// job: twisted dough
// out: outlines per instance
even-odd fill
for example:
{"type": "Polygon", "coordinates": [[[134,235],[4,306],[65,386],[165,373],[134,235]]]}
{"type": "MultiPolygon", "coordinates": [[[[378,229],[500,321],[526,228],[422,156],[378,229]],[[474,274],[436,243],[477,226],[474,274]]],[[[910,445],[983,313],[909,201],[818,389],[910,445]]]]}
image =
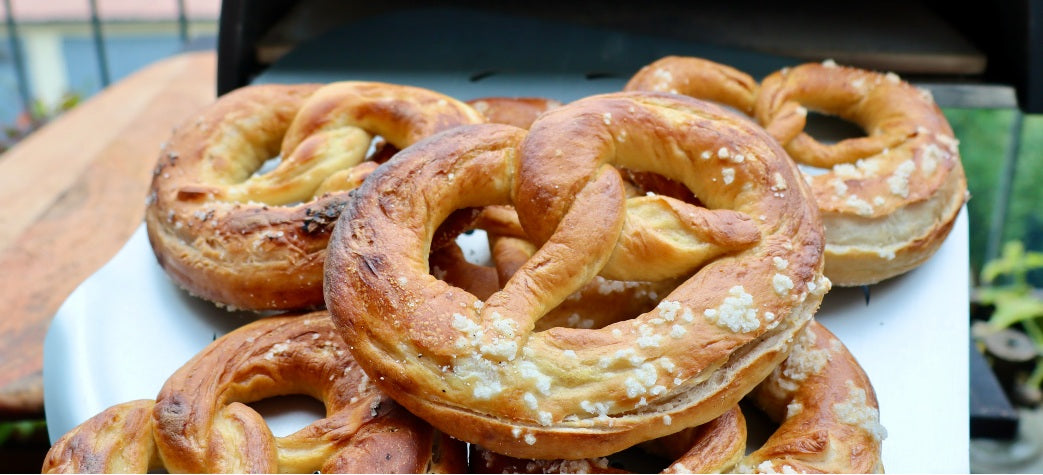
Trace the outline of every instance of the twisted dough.
{"type": "MultiPolygon", "coordinates": [[[[663,473],[722,473],[734,467],[744,454],[746,435],[745,420],[740,408],[736,406],[709,422],[641,445],[648,446],[649,452],[656,452],[674,461],[663,473]]],[[[633,473],[614,466],[609,458],[582,459],[578,460],[519,459],[495,453],[478,446],[472,446],[471,473],[633,473]]]]}
{"type": "MultiPolygon", "coordinates": [[[[882,473],[881,443],[887,432],[879,423],[879,409],[872,386],[856,360],[837,338],[818,322],[812,321],[799,335],[787,359],[749,395],[749,399],[761,407],[780,424],[764,444],[746,456],[746,429],[745,420],[738,406],[711,422],[642,444],[648,449],[671,461],[662,473],[882,473]]],[[[483,473],[625,473],[610,466],[608,459],[566,460],[529,460],[512,458],[479,448],[472,458],[472,471],[483,473]]]]}
{"type": "Polygon", "coordinates": [[[436,431],[377,390],[353,360],[337,335],[326,311],[298,316],[264,318],[242,327],[214,341],[169,378],[155,401],[143,400],[114,406],[74,429],[57,441],[48,454],[43,472],[138,472],[163,468],[171,472],[213,473],[218,472],[292,473],[331,472],[392,473],[461,473],[466,467],[465,446],[436,431]],[[276,395],[307,394],[325,403],[327,416],[285,437],[274,437],[262,417],[246,404],[276,395]]]}
{"type": "MultiPolygon", "coordinates": [[[[737,407],[709,423],[641,444],[644,449],[671,461],[663,473],[720,473],[729,471],[779,473],[861,473],[882,472],[881,443],[887,432],[879,424],[879,409],[870,380],[853,356],[834,335],[813,320],[799,335],[786,360],[747,397],[781,424],[764,445],[745,458],[746,436],[745,418],[737,407]]],[[[653,283],[628,283],[611,287],[611,292],[603,292],[605,280],[599,285],[587,285],[537,322],[537,330],[557,326],[576,328],[598,328],[632,316],[653,283]],[[630,298],[621,301],[616,297],[623,294],[630,298]]],[[[605,458],[578,460],[530,460],[514,458],[472,447],[472,471],[486,473],[623,473],[605,458]]],[[[492,236],[493,258],[502,282],[533,254],[535,247],[520,238],[492,236]]],[[[498,207],[492,215],[499,221],[510,221],[510,213],[498,207]]],[[[484,223],[494,219],[486,215],[484,223]]]]}
{"type": "Polygon", "coordinates": [[[798,337],[789,356],[749,397],[780,425],[763,446],[745,457],[738,467],[739,471],[756,471],[762,473],[786,473],[787,469],[802,473],[882,473],[881,445],[887,431],[880,423],[878,402],[870,380],[855,358],[838,338],[817,322],[812,321],[798,337]]]}
{"type": "Polygon", "coordinates": [[[710,100],[733,107],[756,119],[798,163],[821,169],[806,175],[821,212],[826,235],[826,274],[836,285],[851,286],[869,284],[907,272],[929,259],[945,239],[968,193],[955,137],[948,123],[929,93],[900,80],[898,76],[839,66],[830,61],[784,69],[767,76],[759,86],[751,77],[731,67],[699,58],[669,56],[647,65],[632,77],[624,89],[672,92],[710,100]],[[859,125],[868,135],[825,145],[804,132],[808,109],[838,116],[859,125]]]}
{"type": "Polygon", "coordinates": [[[643,67],[629,79],[624,88],[627,91],[655,91],[679,94],[711,101],[731,107],[747,115],[753,114],[759,87],[758,82],[745,73],[726,65],[696,57],[666,56],[643,67]]]}
{"type": "Polygon", "coordinates": [[[825,173],[808,177],[823,217],[827,243],[826,274],[838,285],[866,285],[907,272],[927,260],[944,241],[966,199],[967,187],[956,140],[948,122],[927,91],[916,88],[893,74],[883,74],[827,63],[808,63],[774,73],[763,80],[756,107],[756,117],[799,163],[826,169],[825,173]],[[845,139],[833,144],[822,144],[803,132],[808,108],[835,115],[860,125],[868,136],[845,139]]]}
{"type": "MultiPolygon", "coordinates": [[[[549,310],[535,323],[534,330],[541,331],[556,327],[587,328],[599,328],[652,310],[663,296],[674,290],[685,279],[677,278],[654,282],[626,281],[610,280],[596,275],[591,281],[564,299],[560,304],[549,310]]],[[[494,288],[488,291],[489,284],[482,286],[465,277],[481,275],[477,272],[470,272],[461,276],[445,279],[452,284],[466,290],[483,300],[508,281],[538,250],[524,232],[512,207],[506,206],[489,206],[484,208],[478,220],[478,227],[487,232],[494,269],[491,277],[486,277],[494,288]]]]}
{"type": "Polygon", "coordinates": [[[254,310],[290,309],[322,305],[322,264],[329,232],[353,189],[377,164],[365,161],[374,134],[382,138],[393,148],[403,148],[428,135],[460,124],[484,122],[482,116],[469,106],[442,94],[414,87],[368,82],[345,82],[326,85],[251,85],[223,96],[216,103],[179,127],[165,146],[154,175],[146,215],[149,238],[158,260],[174,281],[192,293],[223,306],[254,310]],[[279,164],[266,174],[254,174],[271,157],[281,157],[279,164]]]}
{"type": "Polygon", "coordinates": [[[484,116],[488,122],[504,124],[528,129],[531,124],[542,112],[562,106],[560,102],[552,99],[537,97],[486,97],[466,101],[484,116]]]}
{"type": "MultiPolygon", "coordinates": [[[[410,410],[451,435],[501,453],[529,458],[581,458],[609,454],[636,443],[712,420],[730,408],[785,357],[790,341],[817,308],[829,282],[822,277],[822,229],[804,183],[777,144],[748,122],[707,103],[675,95],[620,93],[584,99],[540,115],[528,134],[520,128],[494,124],[459,127],[414,144],[368,178],[335,227],[326,264],[326,300],[334,319],[359,361],[385,391],[410,410]],[[540,250],[499,290],[483,301],[428,274],[427,254],[433,230],[453,209],[513,203],[528,234],[541,240],[540,250]],[[684,262],[690,278],[649,313],[599,329],[554,329],[532,333],[536,320],[606,268],[613,254],[624,261],[643,243],[646,253],[697,258],[684,262]],[[625,204],[622,179],[608,161],[665,175],[686,184],[710,210],[659,196],[641,197],[633,207],[625,204]],[[607,159],[598,151],[616,152],[607,159]]],[[[651,271],[671,277],[679,266],[651,271]]]]}
{"type": "Polygon", "coordinates": [[[41,473],[148,473],[164,468],[153,439],[151,413],[154,404],[154,400],[137,400],[113,406],[89,419],[62,436],[49,450],[42,466],[41,473]]]}

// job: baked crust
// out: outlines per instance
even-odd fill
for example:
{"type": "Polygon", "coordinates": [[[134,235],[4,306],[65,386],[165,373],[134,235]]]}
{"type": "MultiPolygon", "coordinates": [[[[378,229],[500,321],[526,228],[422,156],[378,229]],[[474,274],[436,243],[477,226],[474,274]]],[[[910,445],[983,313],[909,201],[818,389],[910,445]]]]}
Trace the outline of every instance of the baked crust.
{"type": "Polygon", "coordinates": [[[798,337],[789,357],[750,395],[750,399],[780,424],[764,445],[745,457],[736,469],[740,472],[771,473],[785,473],[789,470],[799,473],[883,473],[882,443],[887,431],[880,423],[878,402],[872,384],[861,366],[840,340],[821,324],[813,320],[798,337]]]}
{"type": "MultiPolygon", "coordinates": [[[[739,407],[735,406],[710,422],[641,444],[650,452],[673,461],[662,473],[724,473],[733,468],[744,455],[747,431],[744,417],[739,407]]],[[[607,458],[571,460],[521,459],[498,454],[478,446],[471,446],[471,473],[526,473],[530,474],[571,473],[634,473],[617,467],[607,458]]]]}
{"type": "Polygon", "coordinates": [[[469,100],[466,102],[481,113],[489,122],[510,125],[527,129],[538,116],[544,112],[562,106],[561,102],[552,99],[539,97],[486,97],[469,100]]]}
{"type": "Polygon", "coordinates": [[[163,468],[153,439],[151,413],[155,401],[146,399],[127,402],[110,407],[79,425],[58,439],[48,451],[40,473],[145,473],[163,468]]]}
{"type": "Polygon", "coordinates": [[[752,116],[759,88],[757,81],[747,74],[730,66],[695,57],[677,56],[666,56],[643,67],[629,79],[624,88],[627,91],[659,91],[685,95],[714,102],[731,107],[744,114],[752,116]]]}

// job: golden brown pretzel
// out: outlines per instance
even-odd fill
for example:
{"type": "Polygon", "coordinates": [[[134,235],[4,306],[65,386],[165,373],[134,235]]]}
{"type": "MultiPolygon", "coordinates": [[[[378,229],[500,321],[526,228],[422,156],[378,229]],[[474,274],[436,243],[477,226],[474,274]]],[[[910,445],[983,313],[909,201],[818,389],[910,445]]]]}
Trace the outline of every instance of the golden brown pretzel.
{"type": "Polygon", "coordinates": [[[456,468],[452,451],[460,449],[379,391],[354,361],[324,311],[297,317],[275,317],[259,320],[222,337],[193,358],[169,378],[157,397],[153,417],[156,445],[168,470],[180,472],[211,472],[246,471],[306,473],[338,466],[371,471],[412,472],[439,469],[438,463],[449,463],[448,471],[456,468]],[[325,403],[327,416],[285,437],[274,437],[265,423],[246,403],[286,394],[306,394],[325,403]],[[440,461],[433,450],[435,446],[445,451],[440,461]]]}
{"type": "Polygon", "coordinates": [[[156,400],[140,400],[113,406],[64,435],[51,449],[44,464],[43,472],[140,473],[161,468],[173,472],[235,472],[298,473],[342,471],[380,473],[458,473],[467,466],[464,445],[441,434],[378,391],[352,359],[325,311],[297,316],[269,317],[246,325],[214,341],[169,378],[156,400]],[[262,418],[246,404],[276,395],[307,394],[325,403],[327,416],[285,437],[274,437],[262,418]]]}
{"type": "Polygon", "coordinates": [[[153,437],[151,416],[154,400],[137,400],[113,406],[89,419],[62,436],[52,446],[45,457],[41,473],[146,473],[163,468],[153,437]]]}
{"type": "Polygon", "coordinates": [[[967,188],[957,144],[949,124],[929,93],[901,80],[898,76],[839,66],[829,61],[805,64],[775,72],[763,80],[755,111],[757,120],[784,145],[789,154],[800,163],[825,169],[825,173],[807,177],[818,201],[826,231],[826,274],[836,285],[866,285],[909,271],[929,258],[945,239],[966,199],[967,188]],[[838,116],[859,125],[868,135],[824,145],[803,132],[808,109],[838,116]]]}
{"type": "MultiPolygon", "coordinates": [[[[722,473],[734,467],[744,454],[746,438],[746,425],[742,412],[735,406],[710,422],[642,444],[648,451],[673,461],[661,473],[722,473]]],[[[622,468],[615,468],[609,458],[583,459],[575,460],[519,459],[492,452],[478,446],[472,446],[471,473],[633,473],[622,468]]]]}
{"type": "Polygon", "coordinates": [[[812,321],[798,337],[789,356],[749,397],[780,425],[763,446],[744,458],[736,469],[740,471],[766,473],[883,473],[881,450],[886,431],[880,423],[878,403],[870,380],[855,358],[838,338],[817,322],[812,321]]]}
{"type": "Polygon", "coordinates": [[[485,121],[475,109],[442,94],[414,87],[369,82],[345,82],[326,85],[252,85],[230,93],[179,127],[165,146],[154,175],[146,215],[150,241],[160,263],[174,281],[192,293],[223,306],[255,310],[289,309],[322,305],[322,265],[329,231],[348,198],[347,191],[356,186],[376,165],[365,161],[373,135],[381,136],[393,148],[402,148],[425,136],[461,124],[485,121]],[[267,160],[278,156],[282,160],[272,171],[254,175],[267,160]]]}
{"type": "Polygon", "coordinates": [[[486,97],[467,101],[467,103],[480,112],[489,122],[505,124],[527,129],[536,118],[542,113],[553,108],[560,107],[562,103],[552,99],[536,97],[486,97]]]}
{"type": "Polygon", "coordinates": [[[816,310],[829,283],[822,276],[822,230],[806,187],[777,144],[755,126],[718,107],[677,95],[622,93],[587,98],[542,114],[529,131],[497,124],[459,127],[414,144],[368,178],[342,216],[330,241],[325,280],[327,305],[359,361],[385,391],[413,412],[457,438],[515,456],[539,458],[603,456],[633,444],[711,420],[732,406],[786,356],[788,342],[816,310]],[[620,241],[640,242],[644,224],[678,221],[677,234],[696,234],[645,243],[678,243],[682,251],[660,244],[651,252],[672,255],[702,252],[693,275],[649,313],[599,329],[558,328],[532,333],[536,320],[600,272],[620,241]],[[514,204],[526,229],[547,231],[536,254],[497,292],[483,301],[428,274],[427,245],[438,223],[454,209],[490,204],[514,204]],[[636,170],[657,172],[685,183],[711,210],[656,196],[642,198],[636,209],[647,212],[631,227],[620,175],[592,150],[615,149],[614,161],[636,170]],[[746,156],[741,160],[721,160],[729,153],[746,156]],[[569,148],[571,154],[555,154],[556,146],[569,148]],[[629,235],[619,240],[626,220],[629,235]],[[615,139],[626,131],[625,145],[615,139]]]}
{"type": "Polygon", "coordinates": [[[759,87],[758,82],[745,73],[729,66],[700,58],[679,56],[667,56],[643,67],[632,77],[624,87],[625,91],[655,91],[681,94],[729,106],[748,115],[752,115],[759,87]]]}
{"type": "MultiPolygon", "coordinates": [[[[746,424],[738,406],[712,422],[643,444],[670,462],[663,473],[882,473],[881,443],[887,432],[879,423],[879,410],[873,389],[865,373],[841,342],[819,323],[812,321],[799,336],[788,358],[750,395],[750,399],[768,412],[780,425],[763,445],[746,456],[746,424]]],[[[476,456],[472,456],[472,471],[483,473],[621,473],[607,465],[607,459],[574,460],[531,460],[517,459],[479,449],[476,456]]]]}

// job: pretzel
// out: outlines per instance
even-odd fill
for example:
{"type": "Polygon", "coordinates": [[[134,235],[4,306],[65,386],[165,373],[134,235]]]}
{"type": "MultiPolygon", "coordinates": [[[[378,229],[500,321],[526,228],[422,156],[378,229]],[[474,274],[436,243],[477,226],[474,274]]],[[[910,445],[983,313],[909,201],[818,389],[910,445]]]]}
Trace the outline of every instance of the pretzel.
{"type": "Polygon", "coordinates": [[[153,417],[156,445],[168,468],[177,472],[262,471],[267,473],[329,471],[333,466],[369,472],[424,471],[442,462],[453,463],[451,454],[439,457],[433,448],[449,451],[456,446],[376,390],[337,335],[325,311],[300,317],[263,319],[221,338],[184,365],[168,380],[157,397],[153,417]],[[285,394],[307,394],[325,403],[327,416],[287,436],[274,438],[261,417],[244,403],[285,394]]]}
{"type": "Polygon", "coordinates": [[[41,473],[149,473],[164,468],[156,449],[152,433],[151,412],[154,404],[154,400],[136,400],[112,406],[81,424],[59,438],[46,454],[41,473]]]}
{"type": "MultiPolygon", "coordinates": [[[[722,473],[734,467],[744,454],[746,435],[745,418],[737,405],[720,416],[705,424],[642,444],[651,453],[673,461],[662,473],[722,473]]],[[[620,467],[608,457],[575,460],[519,459],[495,453],[478,446],[472,446],[471,473],[633,473],[620,467]]]]}
{"type": "Polygon", "coordinates": [[[913,269],[930,257],[944,240],[966,198],[966,182],[960,162],[958,148],[950,126],[928,92],[901,81],[898,76],[838,66],[832,61],[783,69],[766,77],[758,88],[754,79],[728,66],[698,58],[670,56],[649,64],[632,77],[625,89],[666,91],[714,101],[736,108],[755,118],[801,164],[826,170],[807,176],[821,211],[826,234],[826,274],[836,285],[853,286],[875,283],[913,269]],[[809,108],[854,122],[867,131],[867,137],[849,138],[827,146],[803,132],[809,108]]]}
{"type": "MultiPolygon", "coordinates": [[[[329,243],[325,284],[327,306],[359,362],[386,392],[411,411],[454,437],[509,455],[527,458],[582,458],[609,454],[631,445],[714,419],[732,406],[786,356],[788,343],[815,311],[829,283],[822,275],[822,230],[805,184],[777,144],[758,128],[711,104],[676,95],[620,93],[586,98],[542,114],[529,131],[499,124],[458,127],[412,145],[368,178],[340,218],[329,243]],[[439,222],[455,208],[513,203],[527,233],[539,240],[540,250],[498,291],[483,301],[428,274],[428,243],[439,222]],[[687,280],[650,312],[600,329],[557,328],[533,333],[536,320],[606,268],[613,255],[626,262],[632,245],[642,243],[654,254],[686,257],[687,280]],[[627,207],[621,178],[609,160],[632,169],[661,173],[686,184],[711,210],[659,196],[646,196],[627,207]],[[615,149],[614,157],[597,157],[598,151],[615,149]]],[[[670,277],[679,267],[650,273],[670,277]]]]}
{"type": "Polygon", "coordinates": [[[173,472],[213,473],[222,472],[298,473],[351,471],[375,473],[460,472],[466,468],[465,446],[436,431],[377,390],[353,360],[331,323],[327,311],[302,315],[265,318],[246,325],[214,341],[169,378],[155,401],[143,400],[113,406],[67,433],[51,448],[44,465],[44,472],[140,472],[163,469],[173,472]],[[289,393],[309,395],[325,403],[327,416],[285,437],[274,437],[261,416],[245,404],[289,393]]]}
{"type": "MultiPolygon", "coordinates": [[[[879,423],[879,409],[872,386],[856,360],[837,338],[818,322],[811,321],[798,337],[788,358],[748,397],[781,424],[761,447],[745,455],[747,424],[738,406],[712,422],[646,443],[641,446],[669,460],[664,473],[882,473],[881,443],[887,432],[879,423]]],[[[623,473],[609,465],[609,459],[563,460],[525,460],[508,457],[479,448],[471,470],[483,473],[623,473]]]]}
{"type": "Polygon", "coordinates": [[[414,87],[368,82],[343,82],[326,85],[257,85],[233,91],[179,127],[164,147],[154,174],[146,215],[149,238],[158,260],[174,281],[191,293],[231,309],[268,310],[314,307],[322,304],[322,265],[330,229],[349,198],[347,191],[358,185],[378,164],[366,159],[374,134],[388,143],[384,150],[400,149],[429,134],[461,124],[485,121],[472,107],[442,94],[414,87]],[[279,164],[266,174],[254,174],[271,157],[281,157],[279,164]]]}
{"type": "Polygon", "coordinates": [[[837,285],[851,286],[869,284],[907,272],[928,259],[944,241],[966,199],[967,187],[956,140],[946,119],[927,91],[918,89],[892,73],[882,74],[839,65],[829,61],[802,65],[773,73],[763,80],[755,112],[757,120],[783,144],[793,159],[803,164],[826,169],[825,173],[807,177],[820,208],[826,232],[826,275],[837,285]],[[848,138],[827,146],[803,132],[808,109],[836,115],[859,125],[868,134],[864,137],[848,138]]]}
{"type": "Polygon", "coordinates": [[[562,103],[552,99],[537,97],[486,97],[466,101],[484,116],[488,122],[505,124],[527,129],[531,124],[541,113],[554,108],[560,107],[562,103]]]}
{"type": "Polygon", "coordinates": [[[629,79],[624,87],[624,91],[654,91],[674,93],[711,101],[731,107],[747,115],[752,115],[759,87],[758,82],[745,73],[729,66],[700,58],[679,56],[666,56],[643,67],[629,79]]]}
{"type": "Polygon", "coordinates": [[[855,358],[838,338],[817,322],[811,322],[798,338],[789,356],[749,397],[780,425],[762,447],[745,457],[738,467],[738,471],[757,471],[761,473],[784,473],[791,469],[799,473],[882,473],[881,447],[887,431],[880,423],[878,403],[871,382],[855,358]]]}

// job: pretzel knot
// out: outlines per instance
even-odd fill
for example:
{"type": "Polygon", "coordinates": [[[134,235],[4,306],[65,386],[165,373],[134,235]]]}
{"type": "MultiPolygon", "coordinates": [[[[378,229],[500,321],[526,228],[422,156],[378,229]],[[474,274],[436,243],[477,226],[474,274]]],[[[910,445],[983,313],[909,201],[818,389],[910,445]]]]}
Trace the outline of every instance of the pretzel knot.
{"type": "Polygon", "coordinates": [[[777,144],[755,126],[722,109],[694,99],[670,95],[618,93],[584,99],[542,114],[529,131],[499,124],[460,127],[417,142],[369,177],[346,209],[331,237],[325,279],[327,305],[359,362],[384,390],[408,409],[454,437],[514,456],[537,458],[604,456],[641,441],[714,419],[733,405],[785,357],[789,342],[817,308],[829,284],[822,276],[822,230],[806,187],[777,144]],[[528,234],[539,239],[539,250],[498,290],[484,301],[429,274],[428,244],[438,223],[456,208],[513,203],[528,234]],[[624,262],[610,273],[635,280],[631,273],[659,278],[687,272],[687,279],[648,313],[597,329],[554,328],[534,333],[535,321],[611,265],[624,262]],[[684,183],[706,207],[653,195],[626,201],[622,177],[612,164],[661,174],[684,183]],[[679,257],[684,265],[654,259],[659,254],[679,257]],[[641,249],[644,262],[629,264],[641,249]]]}
{"type": "Polygon", "coordinates": [[[305,315],[267,318],[246,325],[214,341],[169,378],[155,401],[143,400],[113,406],[62,437],[49,452],[44,472],[135,472],[163,468],[173,473],[294,473],[330,472],[411,473],[434,471],[460,472],[465,466],[465,446],[441,434],[378,391],[346,350],[325,311],[305,315]],[[268,398],[293,394],[310,395],[325,404],[326,416],[287,436],[275,437],[261,416],[246,404],[268,398]]]}
{"type": "Polygon", "coordinates": [[[795,161],[825,170],[808,178],[823,216],[827,243],[826,273],[837,285],[860,285],[873,283],[905,272],[924,262],[942,244],[965,201],[967,189],[956,140],[947,121],[927,91],[916,88],[893,74],[883,74],[828,63],[805,64],[773,73],[763,80],[756,106],[756,119],[783,144],[795,161]],[[824,145],[803,131],[809,109],[835,115],[859,125],[867,135],[824,145]]]}
{"type": "Polygon", "coordinates": [[[442,94],[414,87],[368,82],[345,82],[326,85],[264,85],[247,87],[231,92],[176,130],[164,149],[154,175],[145,218],[151,243],[161,265],[178,284],[196,295],[224,306],[254,310],[290,309],[322,305],[322,265],[330,230],[348,198],[348,191],[358,185],[377,164],[366,160],[375,135],[383,139],[387,150],[401,149],[428,135],[461,124],[485,122],[481,115],[469,106],[442,94]],[[280,159],[273,170],[261,173],[262,166],[272,158],[280,159]]]}

